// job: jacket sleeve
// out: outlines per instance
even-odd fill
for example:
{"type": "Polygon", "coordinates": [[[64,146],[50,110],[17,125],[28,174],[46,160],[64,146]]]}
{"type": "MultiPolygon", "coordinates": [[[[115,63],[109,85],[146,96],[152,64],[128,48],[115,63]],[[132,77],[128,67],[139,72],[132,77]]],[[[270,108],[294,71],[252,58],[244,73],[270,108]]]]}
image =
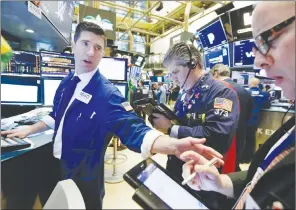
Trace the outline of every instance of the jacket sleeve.
{"type": "Polygon", "coordinates": [[[234,198],[237,199],[238,199],[241,194],[243,190],[246,186],[247,185],[246,180],[248,172],[249,171],[239,171],[241,172],[236,172],[228,174],[227,174],[230,178],[233,184],[234,194],[234,198]]]}
{"type": "Polygon", "coordinates": [[[218,92],[208,99],[208,101],[205,113],[205,120],[203,124],[191,127],[187,126],[180,126],[178,130],[178,138],[193,137],[202,138],[202,137],[206,138],[206,145],[211,147],[223,154],[227,152],[231,144],[234,133],[237,127],[239,115],[239,102],[236,93],[232,89],[228,88],[224,88],[223,90],[218,92]]]}
{"type": "Polygon", "coordinates": [[[121,95],[119,91],[113,91],[108,99],[105,116],[106,116],[106,120],[104,124],[108,130],[118,136],[123,144],[127,146],[130,149],[136,152],[140,152],[143,141],[145,136],[147,132],[153,130],[146,125],[143,119],[138,117],[134,111],[132,110],[130,105],[125,100],[121,95]]]}

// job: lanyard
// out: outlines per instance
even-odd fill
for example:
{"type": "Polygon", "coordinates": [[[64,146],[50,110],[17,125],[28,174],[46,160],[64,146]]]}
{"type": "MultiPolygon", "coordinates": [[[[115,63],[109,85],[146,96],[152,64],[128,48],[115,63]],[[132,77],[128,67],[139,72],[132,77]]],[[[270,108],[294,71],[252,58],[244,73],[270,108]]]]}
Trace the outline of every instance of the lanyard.
{"type": "Polygon", "coordinates": [[[291,134],[277,147],[273,150],[269,156],[261,163],[260,167],[264,172],[266,169],[275,158],[281,153],[285,150],[289,148],[293,143],[294,145],[295,139],[295,130],[293,130],[291,134]]]}

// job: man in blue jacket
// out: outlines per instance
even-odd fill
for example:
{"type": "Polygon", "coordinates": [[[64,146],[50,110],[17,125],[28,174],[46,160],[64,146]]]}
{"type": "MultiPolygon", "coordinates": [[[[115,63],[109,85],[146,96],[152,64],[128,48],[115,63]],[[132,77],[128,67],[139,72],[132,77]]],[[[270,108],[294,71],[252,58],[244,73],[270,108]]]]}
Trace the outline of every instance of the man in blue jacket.
{"type": "Polygon", "coordinates": [[[250,81],[249,89],[248,91],[249,93],[253,99],[253,107],[251,117],[248,122],[247,125],[246,147],[242,158],[242,162],[249,163],[255,152],[256,132],[259,125],[260,121],[261,110],[264,108],[269,108],[270,106],[269,94],[261,89],[259,86],[260,84],[260,80],[256,78],[252,78],[250,81]]]}
{"type": "MultiPolygon", "coordinates": [[[[235,91],[229,88],[226,84],[216,80],[208,73],[203,69],[203,64],[201,55],[197,49],[191,45],[190,46],[183,42],[174,45],[165,55],[164,62],[172,76],[172,80],[182,88],[183,92],[179,96],[174,107],[174,111],[181,120],[179,124],[174,124],[168,119],[159,113],[154,113],[155,118],[152,122],[156,128],[167,133],[172,137],[181,139],[186,137],[207,138],[207,146],[210,146],[224,155],[225,164],[222,169],[223,172],[234,172],[236,167],[236,149],[234,135],[238,122],[239,114],[239,102],[235,91]]],[[[173,155],[169,155],[166,169],[178,179],[182,181],[182,165],[185,163],[173,155]]]]}
{"type": "Polygon", "coordinates": [[[113,134],[116,134],[125,145],[131,150],[142,153],[143,158],[147,158],[153,153],[173,154],[178,156],[181,152],[189,150],[194,150],[208,157],[212,155],[222,158],[220,154],[208,147],[201,144],[204,143],[205,139],[184,138],[179,140],[166,136],[159,132],[145,125],[144,121],[138,117],[116,87],[111,84],[97,69],[98,64],[103,56],[106,43],[104,32],[98,25],[87,22],[82,22],[77,26],[74,38],[75,43],[73,50],[75,57],[75,72],[70,73],[61,83],[56,92],[54,99],[53,111],[46,117],[36,124],[0,133],[9,137],[17,136],[23,138],[29,135],[46,130],[50,128],[54,128],[53,143],[53,154],[60,167],[61,173],[60,180],[71,179],[75,181],[81,192],[85,202],[87,209],[101,209],[104,192],[104,155],[108,144],[113,134]]]}

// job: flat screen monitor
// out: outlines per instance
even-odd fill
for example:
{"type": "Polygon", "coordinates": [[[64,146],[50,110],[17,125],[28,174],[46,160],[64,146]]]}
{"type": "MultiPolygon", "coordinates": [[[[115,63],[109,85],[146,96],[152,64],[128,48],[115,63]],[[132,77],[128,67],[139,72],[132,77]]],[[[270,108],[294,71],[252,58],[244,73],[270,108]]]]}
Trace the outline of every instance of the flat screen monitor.
{"type": "Polygon", "coordinates": [[[100,62],[98,67],[101,74],[104,76],[109,80],[118,81],[127,81],[127,59],[121,58],[115,58],[107,57],[103,57],[100,62]]]}
{"type": "Polygon", "coordinates": [[[249,72],[241,71],[237,71],[233,70],[231,73],[231,76],[232,80],[238,84],[242,85],[243,86],[248,86],[249,84],[250,79],[254,78],[255,76],[255,72],[249,72]]]}
{"type": "Polygon", "coordinates": [[[131,66],[130,69],[130,76],[128,77],[133,78],[138,80],[139,78],[140,80],[141,72],[141,67],[135,66],[131,66]]]}
{"type": "Polygon", "coordinates": [[[40,75],[40,59],[39,54],[38,52],[24,51],[13,51],[13,55],[10,60],[7,64],[3,69],[2,71],[2,75],[8,75],[12,74],[23,75],[40,75]]]}
{"type": "Polygon", "coordinates": [[[164,77],[162,76],[151,76],[150,79],[152,82],[164,82],[164,77]]]}
{"type": "Polygon", "coordinates": [[[53,102],[56,91],[62,80],[61,78],[44,78],[43,81],[43,105],[46,106],[53,106],[53,102]]]}
{"type": "Polygon", "coordinates": [[[48,51],[41,51],[40,53],[41,75],[44,76],[58,76],[58,77],[67,75],[72,71],[74,71],[75,67],[74,55],[73,54],[63,53],[48,51]]]}
{"type": "Polygon", "coordinates": [[[204,51],[204,57],[205,69],[207,70],[211,70],[214,65],[220,63],[221,63],[229,67],[230,66],[229,55],[229,46],[228,44],[224,44],[216,47],[214,47],[206,51],[204,51]]]}
{"type": "Polygon", "coordinates": [[[250,40],[245,40],[237,41],[233,43],[233,66],[236,67],[254,66],[254,60],[255,56],[253,52],[252,53],[252,49],[254,45],[254,40],[252,39],[248,39],[250,40]]]}
{"type": "Polygon", "coordinates": [[[1,78],[1,103],[4,104],[9,104],[40,105],[42,104],[41,95],[42,95],[41,80],[39,75],[39,77],[33,76],[25,76],[6,75],[2,75],[1,78]]]}
{"type": "Polygon", "coordinates": [[[248,39],[252,38],[252,29],[251,24],[252,20],[253,6],[252,5],[231,11],[229,15],[230,15],[231,24],[232,30],[233,38],[234,42],[236,40],[248,39]]]}
{"type": "Polygon", "coordinates": [[[220,18],[209,25],[200,30],[197,35],[198,35],[200,41],[203,47],[203,49],[206,49],[211,48],[215,46],[227,43],[227,40],[220,18]]]}
{"type": "Polygon", "coordinates": [[[121,93],[125,99],[127,99],[128,85],[127,83],[114,83],[114,84],[118,89],[121,93]]]}
{"type": "Polygon", "coordinates": [[[136,55],[132,57],[132,64],[138,67],[141,67],[142,68],[145,61],[145,57],[140,55],[136,55]]]}

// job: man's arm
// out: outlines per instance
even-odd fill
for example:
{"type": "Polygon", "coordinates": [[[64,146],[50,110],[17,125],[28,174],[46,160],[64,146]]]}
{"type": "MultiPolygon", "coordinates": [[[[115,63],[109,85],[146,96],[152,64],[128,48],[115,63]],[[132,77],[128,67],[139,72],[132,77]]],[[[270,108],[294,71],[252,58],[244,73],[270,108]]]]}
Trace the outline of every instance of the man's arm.
{"type": "Polygon", "coordinates": [[[147,159],[153,153],[171,154],[179,156],[183,152],[188,150],[192,150],[196,151],[200,154],[204,154],[206,158],[210,159],[214,156],[223,159],[222,155],[217,152],[211,148],[202,145],[205,141],[205,139],[186,138],[181,140],[178,140],[164,135],[160,132],[147,126],[144,121],[140,118],[132,111],[127,111],[122,104],[126,101],[116,92],[112,94],[108,102],[106,109],[107,117],[106,121],[103,126],[106,126],[109,131],[115,133],[119,137],[123,144],[127,146],[131,150],[137,152],[141,152],[144,159],[147,159]]]}
{"type": "Polygon", "coordinates": [[[41,132],[48,130],[50,128],[47,124],[42,121],[40,121],[32,125],[28,126],[21,126],[15,129],[6,131],[1,131],[1,135],[7,135],[7,137],[12,138],[10,137],[15,137],[24,138],[30,135],[41,132]]]}

